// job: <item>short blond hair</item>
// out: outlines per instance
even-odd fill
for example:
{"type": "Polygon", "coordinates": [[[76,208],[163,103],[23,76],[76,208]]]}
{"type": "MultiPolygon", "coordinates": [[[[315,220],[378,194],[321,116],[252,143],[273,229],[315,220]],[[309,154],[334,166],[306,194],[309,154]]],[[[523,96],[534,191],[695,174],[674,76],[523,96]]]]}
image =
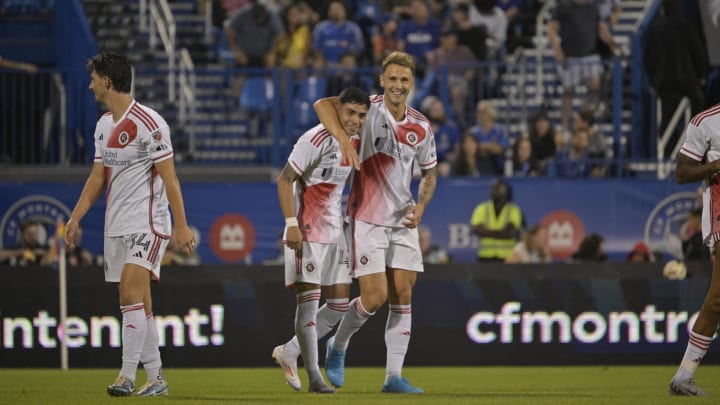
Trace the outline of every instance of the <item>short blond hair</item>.
{"type": "Polygon", "coordinates": [[[386,56],[382,63],[382,72],[384,73],[389,65],[394,64],[409,68],[410,68],[414,77],[416,65],[412,56],[404,52],[400,51],[394,51],[387,56],[386,56]]]}
{"type": "Polygon", "coordinates": [[[490,116],[494,119],[496,119],[497,115],[497,109],[496,105],[493,101],[489,100],[482,100],[480,101],[479,101],[476,107],[476,112],[480,110],[481,109],[485,109],[490,116]]]}

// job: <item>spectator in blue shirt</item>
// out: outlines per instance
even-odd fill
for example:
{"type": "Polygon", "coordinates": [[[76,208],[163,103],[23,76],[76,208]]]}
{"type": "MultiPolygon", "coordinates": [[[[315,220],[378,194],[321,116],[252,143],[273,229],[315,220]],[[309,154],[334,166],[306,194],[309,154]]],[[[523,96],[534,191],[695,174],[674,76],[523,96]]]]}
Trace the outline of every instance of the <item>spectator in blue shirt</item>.
{"type": "Polygon", "coordinates": [[[441,29],[441,24],[435,18],[431,16],[427,3],[423,0],[412,0],[410,3],[410,11],[411,19],[404,22],[400,25],[397,32],[398,46],[399,50],[406,52],[414,57],[416,64],[416,77],[423,77],[427,63],[427,54],[431,51],[439,46],[439,41],[441,29]]]}
{"type": "Polygon", "coordinates": [[[451,163],[455,158],[458,152],[458,145],[461,135],[460,130],[455,123],[447,118],[444,106],[441,100],[437,97],[432,95],[424,98],[419,109],[429,120],[434,134],[438,165],[438,174],[442,176],[450,175],[451,163]]]}
{"type": "Polygon", "coordinates": [[[549,165],[548,169],[550,170],[549,174],[564,178],[582,178],[590,176],[591,169],[589,151],[589,140],[590,134],[586,128],[577,128],[574,133],[570,143],[569,147],[558,152],[556,156],[554,165],[549,165]]]}
{"type": "Polygon", "coordinates": [[[476,111],[476,125],[467,130],[474,135],[478,141],[479,167],[481,175],[502,175],[504,172],[505,154],[509,145],[509,140],[505,128],[501,125],[496,123],[497,109],[493,101],[487,100],[482,100],[477,104],[476,111]]]}
{"type": "Polygon", "coordinates": [[[328,19],[317,24],[313,32],[313,48],[320,50],[329,66],[333,66],[338,64],[341,56],[347,52],[351,52],[357,55],[362,53],[364,49],[363,35],[361,30],[358,25],[354,22],[347,20],[347,9],[344,1],[338,0],[334,0],[329,3],[328,14],[328,19]]]}

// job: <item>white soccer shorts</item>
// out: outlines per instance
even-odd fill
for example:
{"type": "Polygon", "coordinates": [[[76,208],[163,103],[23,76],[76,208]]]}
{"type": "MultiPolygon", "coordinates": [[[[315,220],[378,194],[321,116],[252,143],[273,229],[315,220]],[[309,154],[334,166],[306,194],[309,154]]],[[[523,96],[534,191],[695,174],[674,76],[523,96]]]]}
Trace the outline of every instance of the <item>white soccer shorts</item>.
{"type": "Polygon", "coordinates": [[[328,244],[303,241],[301,256],[286,246],[284,247],[285,259],[285,284],[289,289],[299,282],[326,286],[341,284],[351,284],[352,280],[348,253],[344,241],[339,244],[328,244]]]}
{"type": "Polygon", "coordinates": [[[399,269],[420,272],[424,271],[422,256],[419,244],[419,238],[417,228],[391,227],[377,225],[358,220],[354,220],[352,234],[354,278],[370,274],[385,272],[386,268],[399,269]]]}
{"type": "Polygon", "coordinates": [[[150,271],[153,279],[159,282],[160,278],[160,267],[161,260],[166,250],[169,240],[149,232],[144,233],[138,233],[116,237],[105,237],[104,242],[104,250],[105,278],[106,282],[120,282],[121,275],[125,264],[130,263],[136,264],[150,271]]]}

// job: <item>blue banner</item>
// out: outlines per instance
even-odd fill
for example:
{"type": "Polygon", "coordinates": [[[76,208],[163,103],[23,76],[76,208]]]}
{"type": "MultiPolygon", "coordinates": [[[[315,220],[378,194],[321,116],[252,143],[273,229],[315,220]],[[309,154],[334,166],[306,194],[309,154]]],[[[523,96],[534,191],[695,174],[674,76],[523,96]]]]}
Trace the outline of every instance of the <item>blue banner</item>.
{"type": "MultiPolygon", "coordinates": [[[[697,206],[696,185],[679,186],[673,181],[631,180],[560,180],[531,178],[527,179],[512,179],[513,199],[521,208],[528,226],[543,222],[550,229],[550,250],[556,260],[562,261],[573,253],[584,236],[594,231],[605,237],[605,249],[612,259],[621,261],[637,241],[645,241],[652,249],[676,257],[680,252],[679,228],[690,210],[697,206]]],[[[284,224],[278,201],[276,185],[272,183],[219,184],[215,183],[183,183],[183,189],[188,220],[200,236],[198,251],[203,263],[259,264],[277,257],[281,251],[279,241],[284,224]]],[[[492,179],[440,179],[435,196],[425,213],[424,222],[432,231],[433,242],[445,247],[456,262],[474,261],[478,243],[469,226],[471,214],[476,205],[489,198],[492,179]]],[[[83,183],[0,183],[0,248],[17,244],[20,222],[33,219],[46,225],[44,238],[51,238],[59,215],[67,219],[82,189],[83,183]]],[[[82,245],[97,255],[103,251],[104,199],[100,198],[81,222],[84,232],[82,245]]]]}

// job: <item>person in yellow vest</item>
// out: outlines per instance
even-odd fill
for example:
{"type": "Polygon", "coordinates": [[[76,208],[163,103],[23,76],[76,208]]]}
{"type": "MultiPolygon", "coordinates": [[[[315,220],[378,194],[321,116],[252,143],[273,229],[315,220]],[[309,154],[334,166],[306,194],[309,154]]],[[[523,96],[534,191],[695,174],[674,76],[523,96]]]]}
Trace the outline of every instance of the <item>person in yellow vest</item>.
{"type": "Polygon", "coordinates": [[[517,241],[523,223],[521,210],[516,204],[512,202],[510,185],[502,179],[497,179],[493,185],[490,194],[490,200],[481,203],[474,209],[471,219],[472,230],[480,239],[480,245],[477,256],[478,261],[504,261],[510,254],[517,241]]]}

